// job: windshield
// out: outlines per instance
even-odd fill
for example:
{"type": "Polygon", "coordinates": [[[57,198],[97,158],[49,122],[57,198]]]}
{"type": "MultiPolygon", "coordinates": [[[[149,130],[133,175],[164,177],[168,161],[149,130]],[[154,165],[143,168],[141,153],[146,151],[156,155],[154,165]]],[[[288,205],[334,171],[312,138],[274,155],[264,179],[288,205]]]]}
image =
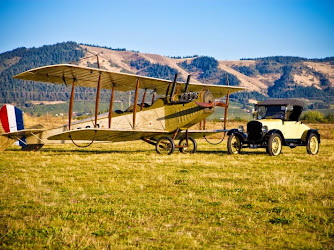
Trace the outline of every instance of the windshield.
{"type": "Polygon", "coordinates": [[[285,115],[286,106],[258,106],[257,109],[258,113],[257,114],[257,119],[283,119],[285,115]]]}

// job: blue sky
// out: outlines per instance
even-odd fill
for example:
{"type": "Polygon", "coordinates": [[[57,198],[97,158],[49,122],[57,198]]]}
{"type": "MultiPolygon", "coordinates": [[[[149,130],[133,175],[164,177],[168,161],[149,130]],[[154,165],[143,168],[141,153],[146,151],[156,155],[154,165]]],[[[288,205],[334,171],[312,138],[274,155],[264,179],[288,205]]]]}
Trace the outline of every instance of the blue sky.
{"type": "Polygon", "coordinates": [[[279,55],[299,56],[311,58],[320,58],[334,55],[334,1],[314,0],[177,0],[125,0],[119,1],[47,0],[0,0],[0,53],[19,47],[38,47],[43,45],[66,41],[94,44],[116,48],[125,48],[142,52],[173,56],[182,56],[198,54],[212,56],[221,60],[233,60],[243,58],[279,55]]]}

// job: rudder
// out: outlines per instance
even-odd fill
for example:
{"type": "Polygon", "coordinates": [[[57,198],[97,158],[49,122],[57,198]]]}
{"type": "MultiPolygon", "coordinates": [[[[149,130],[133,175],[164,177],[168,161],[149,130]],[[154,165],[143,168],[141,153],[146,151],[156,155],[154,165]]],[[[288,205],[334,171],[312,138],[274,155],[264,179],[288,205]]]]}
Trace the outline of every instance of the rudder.
{"type": "MultiPolygon", "coordinates": [[[[23,113],[21,110],[14,106],[9,104],[5,104],[0,110],[0,118],[2,126],[5,132],[7,133],[19,131],[24,129],[23,113]]],[[[19,141],[19,145],[23,148],[27,146],[25,137],[22,137],[19,141]]]]}

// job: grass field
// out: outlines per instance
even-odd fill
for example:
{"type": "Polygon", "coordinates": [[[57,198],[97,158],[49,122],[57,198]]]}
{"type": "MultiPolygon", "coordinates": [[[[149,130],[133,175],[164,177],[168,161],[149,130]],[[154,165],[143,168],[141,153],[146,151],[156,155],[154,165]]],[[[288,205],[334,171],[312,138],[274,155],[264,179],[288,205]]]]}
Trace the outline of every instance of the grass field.
{"type": "Polygon", "coordinates": [[[170,156],[157,155],[153,147],[143,142],[104,144],[96,144],[86,149],[77,148],[73,145],[45,146],[40,152],[23,152],[14,146],[0,154],[0,248],[133,248],[322,248],[334,248],[334,154],[333,125],[318,124],[325,138],[321,141],[320,153],[315,156],[307,155],[305,147],[291,149],[284,146],[282,155],[275,157],[268,157],[264,150],[246,150],[240,155],[227,155],[226,140],[222,145],[214,146],[208,144],[203,140],[199,140],[199,152],[193,155],[185,155],[177,152],[170,156]]]}

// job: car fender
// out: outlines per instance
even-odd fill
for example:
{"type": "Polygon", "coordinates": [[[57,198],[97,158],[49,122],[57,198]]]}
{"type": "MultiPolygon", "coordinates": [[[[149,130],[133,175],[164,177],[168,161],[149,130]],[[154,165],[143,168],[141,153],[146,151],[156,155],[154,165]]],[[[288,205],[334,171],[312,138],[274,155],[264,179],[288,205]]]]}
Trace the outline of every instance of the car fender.
{"type": "Polygon", "coordinates": [[[265,136],[265,141],[268,141],[271,135],[275,133],[279,134],[281,136],[282,140],[282,145],[286,146],[288,145],[284,137],[282,132],[280,130],[276,129],[271,129],[273,130],[268,131],[265,136]]]}
{"type": "Polygon", "coordinates": [[[244,133],[239,131],[238,129],[232,129],[228,131],[227,135],[230,136],[231,134],[235,134],[243,143],[247,138],[247,134],[244,133]]]}
{"type": "Polygon", "coordinates": [[[310,130],[306,130],[303,134],[302,137],[304,140],[305,137],[305,140],[306,141],[302,140],[305,142],[306,144],[311,134],[312,133],[314,133],[317,137],[320,145],[320,135],[318,131],[319,130],[313,129],[308,129],[310,130]]]}

